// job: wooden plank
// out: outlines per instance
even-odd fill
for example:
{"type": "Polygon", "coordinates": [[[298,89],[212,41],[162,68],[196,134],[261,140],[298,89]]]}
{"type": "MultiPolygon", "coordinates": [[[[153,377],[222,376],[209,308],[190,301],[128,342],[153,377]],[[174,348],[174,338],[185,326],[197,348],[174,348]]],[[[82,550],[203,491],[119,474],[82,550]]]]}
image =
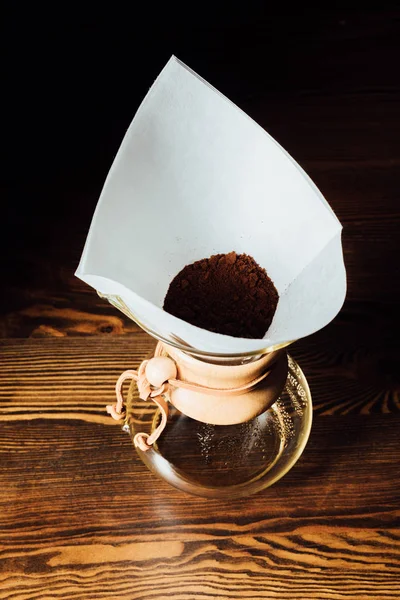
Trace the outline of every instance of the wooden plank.
{"type": "Polygon", "coordinates": [[[316,418],[307,449],[296,466],[277,484],[253,497],[227,502],[186,496],[149,473],[136,455],[128,435],[113,427],[70,420],[40,420],[2,423],[0,444],[1,462],[7,469],[0,469],[0,598],[20,600],[46,598],[175,598],[322,598],[332,600],[342,598],[344,588],[346,598],[397,598],[400,591],[400,488],[398,476],[398,439],[399,415],[378,415],[374,418],[359,416],[316,418]]]}
{"type": "MultiPolygon", "coordinates": [[[[114,385],[120,373],[129,368],[137,368],[142,360],[154,351],[155,341],[144,332],[138,331],[132,334],[123,336],[100,336],[72,338],[56,338],[0,340],[0,412],[6,420],[23,420],[44,416],[48,418],[67,413],[69,418],[110,422],[104,411],[105,405],[114,401],[114,385]]],[[[356,414],[395,413],[400,411],[399,383],[394,366],[399,359],[399,349],[384,344],[377,347],[364,345],[367,332],[361,337],[359,321],[352,325],[349,321],[338,319],[322,332],[297,343],[289,350],[298,361],[309,381],[316,414],[356,414]]]]}

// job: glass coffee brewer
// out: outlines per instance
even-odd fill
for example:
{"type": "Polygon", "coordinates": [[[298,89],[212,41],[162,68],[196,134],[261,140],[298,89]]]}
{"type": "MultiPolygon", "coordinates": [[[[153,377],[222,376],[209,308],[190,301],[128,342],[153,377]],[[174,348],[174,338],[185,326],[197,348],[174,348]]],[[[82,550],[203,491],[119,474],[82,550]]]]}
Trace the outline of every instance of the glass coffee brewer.
{"type": "Polygon", "coordinates": [[[210,497],[236,497],[250,494],[273,484],[291,468],[302,453],[310,432],[312,417],[311,395],[301,369],[286,352],[287,345],[325,326],[338,312],[344,300],[346,285],[341,242],[341,226],[325,199],[297,163],[261,128],[210,85],[173,57],[163,70],[142,103],[127,132],[107,178],[94,215],[77,275],[157,340],[156,352],[137,369],[123,373],[116,384],[117,403],[107,409],[130,433],[139,456],[149,469],[184,491],[210,497]],[[252,255],[260,266],[266,269],[280,294],[275,316],[263,339],[235,338],[198,328],[161,309],[170,281],[187,264],[214,254],[233,251],[252,255]]]}

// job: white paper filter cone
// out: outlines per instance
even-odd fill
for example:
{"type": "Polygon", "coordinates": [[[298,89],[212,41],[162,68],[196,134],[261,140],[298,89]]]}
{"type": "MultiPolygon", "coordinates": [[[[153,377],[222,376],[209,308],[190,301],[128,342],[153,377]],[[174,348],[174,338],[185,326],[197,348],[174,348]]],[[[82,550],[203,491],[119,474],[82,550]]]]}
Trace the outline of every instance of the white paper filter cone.
{"type": "Polygon", "coordinates": [[[225,97],[173,56],[144,99],[127,132],[109,173],[96,209],[76,275],[101,293],[120,297],[140,324],[169,341],[179,340],[200,351],[218,354],[249,353],[306,336],[325,326],[339,311],[345,298],[346,282],[341,243],[341,225],[321,193],[297,163],[259,126],[225,97]],[[185,265],[216,253],[232,252],[250,254],[267,272],[274,282],[280,297],[276,314],[264,339],[243,339],[209,332],[189,324],[163,311],[162,306],[170,282],[185,265]]]}

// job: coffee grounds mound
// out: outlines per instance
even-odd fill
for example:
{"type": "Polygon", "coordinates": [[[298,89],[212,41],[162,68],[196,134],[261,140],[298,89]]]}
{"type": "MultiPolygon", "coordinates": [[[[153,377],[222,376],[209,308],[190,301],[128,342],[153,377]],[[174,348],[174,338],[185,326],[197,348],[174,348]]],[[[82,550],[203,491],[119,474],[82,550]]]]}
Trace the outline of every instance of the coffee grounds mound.
{"type": "Polygon", "coordinates": [[[276,288],[264,269],[260,267],[252,257],[245,254],[237,254],[233,251],[228,254],[218,254],[186,266],[178,273],[171,283],[164,301],[164,310],[169,313],[191,324],[213,332],[244,338],[263,338],[271,323],[276,309],[279,297],[276,288]]]}

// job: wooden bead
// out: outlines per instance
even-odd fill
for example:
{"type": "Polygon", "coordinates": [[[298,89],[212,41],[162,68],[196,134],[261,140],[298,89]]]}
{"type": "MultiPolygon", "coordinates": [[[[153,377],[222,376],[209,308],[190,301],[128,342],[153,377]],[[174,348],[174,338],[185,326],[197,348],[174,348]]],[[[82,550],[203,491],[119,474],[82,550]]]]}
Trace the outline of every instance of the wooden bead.
{"type": "Polygon", "coordinates": [[[176,378],[177,374],[177,369],[175,363],[171,358],[167,357],[152,357],[149,361],[146,367],[145,372],[146,378],[151,385],[155,387],[159,387],[165,382],[170,379],[176,378]]]}

